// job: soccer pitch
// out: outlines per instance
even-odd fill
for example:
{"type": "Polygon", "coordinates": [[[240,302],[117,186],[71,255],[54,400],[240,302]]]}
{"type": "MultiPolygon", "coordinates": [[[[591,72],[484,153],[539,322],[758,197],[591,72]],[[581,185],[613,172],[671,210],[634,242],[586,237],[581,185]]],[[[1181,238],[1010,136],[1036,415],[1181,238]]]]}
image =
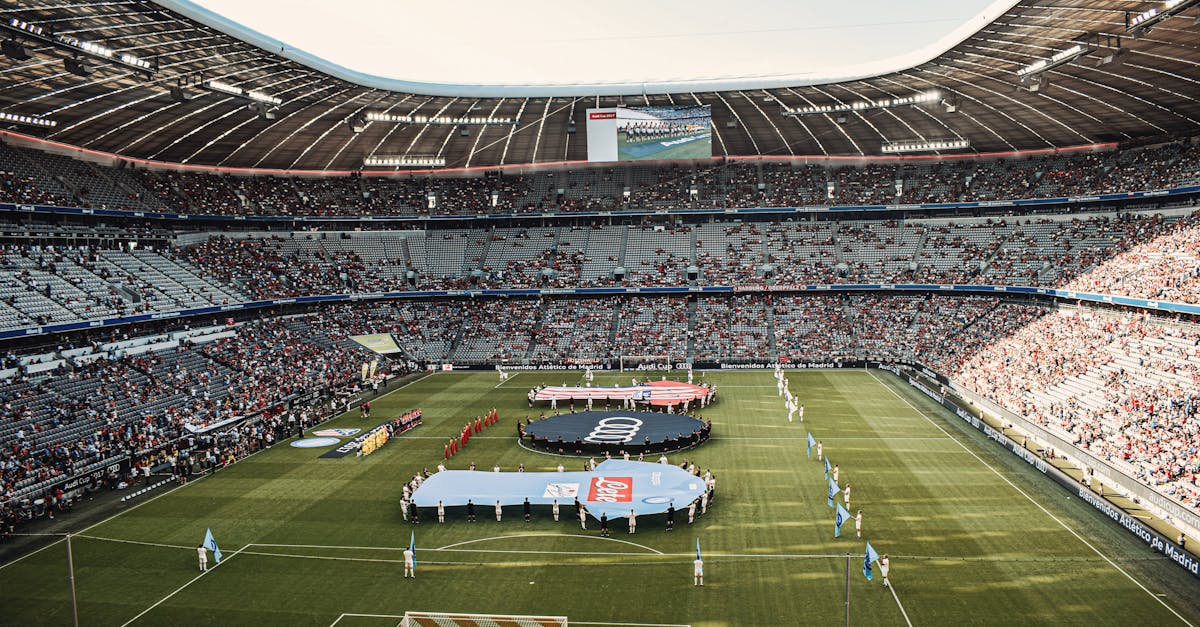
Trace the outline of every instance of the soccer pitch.
{"type": "Polygon", "coordinates": [[[666,138],[656,141],[630,142],[625,138],[623,133],[618,133],[617,142],[619,161],[681,159],[708,159],[712,157],[712,146],[711,131],[701,134],[666,138]]]}
{"type": "MultiPolygon", "coordinates": [[[[1037,624],[1177,625],[1200,622],[1200,587],[1193,578],[1054,484],[886,372],[856,370],[788,372],[791,389],[806,407],[804,422],[788,423],[770,371],[707,372],[696,379],[717,385],[719,400],[702,414],[714,423],[712,440],[685,454],[717,477],[715,501],[691,526],[677,513],[675,530],[667,532],[662,517],[641,517],[635,536],[618,520],[610,539],[600,538],[593,520],[583,532],[565,507],[562,523],[538,512],[529,524],[511,507],[499,523],[487,507],[473,524],[454,511],[442,526],[429,511],[415,527],[402,519],[398,506],[402,481],[441,460],[443,443],[469,419],[495,405],[502,420],[474,438],[449,465],[552,471],[560,459],[524,450],[515,441],[514,422],[529,415],[525,395],[531,385],[574,383],[579,373],[519,373],[499,386],[495,373],[437,373],[372,402],[374,418],[360,421],[356,412],[323,426],[369,427],[411,408],[422,408],[425,422],[367,458],[316,459],[324,450],[296,449],[281,443],[204,479],[142,502],[72,538],[80,625],[395,625],[406,610],[567,616],[574,622],[704,626],[842,624],[848,559],[851,623],[892,625],[1037,624]],[[834,511],[826,505],[823,465],[805,455],[805,436],[810,430],[840,469],[840,484],[852,484],[852,509],[864,511],[864,538],[891,557],[894,594],[862,575],[863,547],[850,522],[834,539],[834,511]],[[195,548],[210,527],[225,554],[221,565],[200,576],[195,548]],[[415,531],[419,577],[404,580],[401,551],[415,531]],[[697,537],[705,554],[706,586],[692,587],[691,562],[697,537]]],[[[71,622],[65,546],[60,542],[0,567],[0,624],[64,624],[71,622]]],[[[596,385],[628,383],[630,374],[597,373],[596,385]]],[[[580,470],[582,460],[567,459],[568,469],[580,470]]]]}

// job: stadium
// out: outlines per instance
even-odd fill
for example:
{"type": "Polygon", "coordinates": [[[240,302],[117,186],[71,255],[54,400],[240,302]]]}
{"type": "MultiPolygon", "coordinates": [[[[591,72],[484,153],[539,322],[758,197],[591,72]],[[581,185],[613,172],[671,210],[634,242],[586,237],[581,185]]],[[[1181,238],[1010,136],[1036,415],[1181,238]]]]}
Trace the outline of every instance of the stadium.
{"type": "Polygon", "coordinates": [[[767,0],[736,5],[700,0],[686,12],[650,5],[471,7],[431,22],[422,8],[357,0],[324,15],[310,3],[120,0],[90,3],[17,0],[0,8],[0,625],[594,625],[708,627],[752,625],[1200,624],[1200,1],[1085,0],[968,2],[850,3],[822,18],[767,0]],[[371,51],[397,75],[355,64],[310,42],[371,51]],[[929,28],[911,48],[895,48],[907,28],[929,28]],[[275,32],[290,21],[316,32],[275,32]]]}

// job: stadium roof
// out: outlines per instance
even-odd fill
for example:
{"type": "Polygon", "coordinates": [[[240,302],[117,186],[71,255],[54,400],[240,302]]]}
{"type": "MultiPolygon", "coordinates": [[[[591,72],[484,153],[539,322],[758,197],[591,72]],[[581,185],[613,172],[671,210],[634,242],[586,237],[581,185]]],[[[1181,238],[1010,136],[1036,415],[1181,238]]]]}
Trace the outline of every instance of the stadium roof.
{"type": "Polygon", "coordinates": [[[53,119],[53,129],[0,119],[5,128],[92,150],[157,161],[244,168],[356,170],[370,155],[402,155],[445,158],[447,168],[572,161],[585,159],[584,109],[623,104],[712,104],[715,156],[878,155],[888,143],[966,140],[970,147],[957,153],[1047,149],[1175,135],[1194,135],[1200,127],[1200,31],[1195,0],[1144,3],[1121,0],[1024,0],[948,51],[915,67],[871,78],[819,85],[617,96],[492,98],[401,93],[349,82],[264,49],[151,2],[137,0],[85,3],[30,0],[0,9],[10,37],[0,81],[0,113],[53,119]],[[918,105],[878,106],[882,101],[936,92],[935,100],[918,105]],[[365,120],[369,113],[416,117],[403,122],[365,120]],[[846,107],[849,111],[782,114],[807,107],[846,107]],[[463,117],[491,119],[498,124],[454,124],[463,117]]]}
{"type": "Polygon", "coordinates": [[[928,61],[969,37],[1019,0],[906,0],[848,0],[845,11],[824,11],[815,3],[790,0],[742,0],[733,11],[727,0],[690,0],[686,3],[609,0],[602,5],[554,0],[523,0],[519,3],[473,2],[447,13],[445,5],[372,0],[309,1],[281,0],[159,0],[160,4],[219,29],[350,82],[405,93],[468,97],[546,97],[677,93],[821,84],[890,73],[928,61]],[[504,46],[495,46],[498,33],[503,33],[504,46]]]}

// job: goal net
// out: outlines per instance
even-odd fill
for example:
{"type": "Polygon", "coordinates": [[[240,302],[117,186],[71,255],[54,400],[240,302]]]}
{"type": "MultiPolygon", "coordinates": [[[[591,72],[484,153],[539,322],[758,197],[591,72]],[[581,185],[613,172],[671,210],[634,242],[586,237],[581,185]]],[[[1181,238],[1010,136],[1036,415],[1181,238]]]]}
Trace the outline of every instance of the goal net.
{"type": "Polygon", "coordinates": [[[506,615],[455,613],[421,612],[406,612],[398,627],[561,627],[568,627],[567,617],[553,616],[506,615]]]}
{"type": "Polygon", "coordinates": [[[671,355],[661,354],[663,355],[622,355],[619,359],[620,372],[639,370],[650,371],[668,371],[674,369],[675,364],[671,355]]]}

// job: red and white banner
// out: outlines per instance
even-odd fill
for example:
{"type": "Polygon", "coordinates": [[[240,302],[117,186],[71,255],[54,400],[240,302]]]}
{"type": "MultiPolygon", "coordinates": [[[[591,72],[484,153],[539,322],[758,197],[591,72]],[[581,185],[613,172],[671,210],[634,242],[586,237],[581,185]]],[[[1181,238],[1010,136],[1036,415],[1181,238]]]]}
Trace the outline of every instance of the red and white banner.
{"type": "Polygon", "coordinates": [[[587,501],[594,502],[614,503],[619,502],[632,502],[633,477],[593,477],[591,481],[587,501]]]}
{"type": "Polygon", "coordinates": [[[641,385],[622,387],[607,387],[549,386],[536,391],[534,400],[540,401],[601,400],[615,400],[620,401],[628,399],[657,406],[676,405],[688,401],[697,401],[712,393],[711,388],[676,381],[651,381],[641,385]]]}

